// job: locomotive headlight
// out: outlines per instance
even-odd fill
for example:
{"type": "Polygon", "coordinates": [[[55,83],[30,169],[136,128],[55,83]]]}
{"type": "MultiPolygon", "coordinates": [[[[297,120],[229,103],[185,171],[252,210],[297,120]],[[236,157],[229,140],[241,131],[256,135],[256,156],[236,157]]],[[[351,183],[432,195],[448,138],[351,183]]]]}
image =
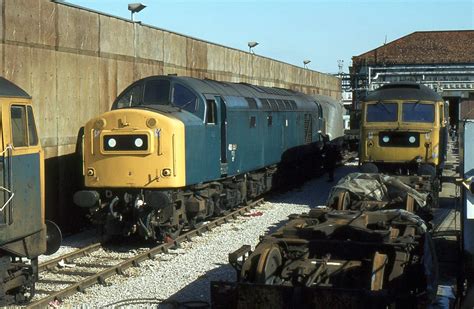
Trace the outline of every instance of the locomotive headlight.
{"type": "Polygon", "coordinates": [[[116,139],[112,138],[111,138],[109,139],[108,139],[107,143],[110,148],[114,148],[117,144],[117,143],[116,139]]]}
{"type": "Polygon", "coordinates": [[[388,143],[390,141],[390,137],[388,136],[383,136],[383,138],[382,139],[384,143],[388,143]]]}
{"type": "Polygon", "coordinates": [[[425,133],[425,139],[426,141],[430,141],[431,137],[431,133],[429,132],[427,133],[425,133]]]}
{"type": "Polygon", "coordinates": [[[408,139],[411,144],[412,144],[416,142],[416,137],[414,136],[410,136],[409,139],[408,139]]]}
{"type": "Polygon", "coordinates": [[[134,142],[134,145],[138,148],[142,147],[144,143],[143,139],[141,138],[136,138],[134,142]]]}
{"type": "Polygon", "coordinates": [[[373,132],[368,132],[367,138],[370,139],[374,138],[373,137],[373,132]]]}

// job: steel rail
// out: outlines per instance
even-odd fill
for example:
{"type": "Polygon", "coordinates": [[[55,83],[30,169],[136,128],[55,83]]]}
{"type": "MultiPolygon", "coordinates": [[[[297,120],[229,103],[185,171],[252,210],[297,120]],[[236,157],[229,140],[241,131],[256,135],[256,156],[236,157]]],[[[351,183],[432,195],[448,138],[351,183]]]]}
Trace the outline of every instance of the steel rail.
{"type": "Polygon", "coordinates": [[[66,254],[64,254],[58,257],[44,262],[39,265],[38,269],[40,273],[54,268],[57,266],[60,261],[64,260],[64,262],[68,263],[73,261],[74,259],[85,256],[101,248],[103,244],[99,243],[95,243],[82,248],[81,248],[66,254]]]}
{"type": "MultiPolygon", "coordinates": [[[[83,279],[59,291],[55,291],[43,298],[26,305],[26,308],[46,308],[50,302],[57,299],[61,300],[78,292],[83,292],[89,287],[97,283],[105,284],[105,280],[110,277],[117,274],[124,275],[124,270],[133,266],[138,267],[142,261],[153,259],[159,254],[164,253],[168,253],[169,249],[175,247],[181,243],[189,241],[196,236],[200,236],[204,233],[229,221],[230,218],[235,219],[254,208],[263,202],[263,198],[252,202],[233,211],[222,217],[220,217],[202,226],[189,231],[181,235],[172,242],[161,244],[126,260],[83,279]]],[[[57,258],[59,259],[65,258],[64,256],[57,258]]],[[[49,265],[54,265],[52,261],[49,265]]],[[[101,244],[95,244],[91,246],[99,245],[101,244]]]]}

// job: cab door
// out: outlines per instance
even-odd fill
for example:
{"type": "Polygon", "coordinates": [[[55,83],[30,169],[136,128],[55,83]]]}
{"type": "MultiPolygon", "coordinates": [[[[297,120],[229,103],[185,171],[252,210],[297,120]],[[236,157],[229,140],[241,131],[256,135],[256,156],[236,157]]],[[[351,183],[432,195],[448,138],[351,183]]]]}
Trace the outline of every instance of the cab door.
{"type": "Polygon", "coordinates": [[[43,228],[44,212],[43,182],[44,176],[43,155],[40,145],[32,108],[27,99],[2,99],[1,104],[2,112],[1,116],[2,124],[2,155],[0,155],[1,177],[0,204],[3,209],[3,222],[8,228],[4,229],[7,241],[30,235],[39,231],[43,228]]]}

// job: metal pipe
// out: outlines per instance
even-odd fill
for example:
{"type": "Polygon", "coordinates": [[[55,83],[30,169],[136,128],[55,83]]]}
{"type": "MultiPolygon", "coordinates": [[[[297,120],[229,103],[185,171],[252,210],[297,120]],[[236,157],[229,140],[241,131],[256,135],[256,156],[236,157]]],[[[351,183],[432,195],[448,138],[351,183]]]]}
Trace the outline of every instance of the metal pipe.
{"type": "Polygon", "coordinates": [[[428,66],[419,65],[415,66],[402,66],[382,67],[368,67],[375,70],[380,69],[387,70],[414,69],[418,68],[431,69],[444,69],[442,68],[449,69],[466,69],[466,68],[470,69],[474,69],[474,65],[456,66],[428,66]]]}
{"type": "Polygon", "coordinates": [[[114,213],[114,208],[117,203],[118,203],[119,199],[117,196],[110,202],[109,207],[109,211],[112,216],[120,221],[122,220],[122,216],[119,214],[115,212],[114,213]]]}

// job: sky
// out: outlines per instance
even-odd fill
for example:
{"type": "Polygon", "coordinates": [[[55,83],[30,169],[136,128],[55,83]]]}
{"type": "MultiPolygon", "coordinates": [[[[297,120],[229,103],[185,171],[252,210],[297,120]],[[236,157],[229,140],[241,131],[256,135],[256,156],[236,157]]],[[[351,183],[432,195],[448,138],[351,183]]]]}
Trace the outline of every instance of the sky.
{"type": "Polygon", "coordinates": [[[127,8],[128,3],[140,2],[147,6],[143,11],[135,14],[135,19],[149,25],[223,45],[248,51],[248,41],[255,41],[260,44],[253,49],[256,54],[275,59],[302,67],[305,59],[312,60],[308,65],[309,69],[327,73],[338,73],[338,60],[344,60],[344,71],[347,72],[353,56],[359,55],[374,48],[416,31],[449,30],[474,30],[474,0],[366,0],[362,1],[348,0],[220,0],[65,0],[70,3],[109,14],[129,19],[130,13],[127,8]]]}

